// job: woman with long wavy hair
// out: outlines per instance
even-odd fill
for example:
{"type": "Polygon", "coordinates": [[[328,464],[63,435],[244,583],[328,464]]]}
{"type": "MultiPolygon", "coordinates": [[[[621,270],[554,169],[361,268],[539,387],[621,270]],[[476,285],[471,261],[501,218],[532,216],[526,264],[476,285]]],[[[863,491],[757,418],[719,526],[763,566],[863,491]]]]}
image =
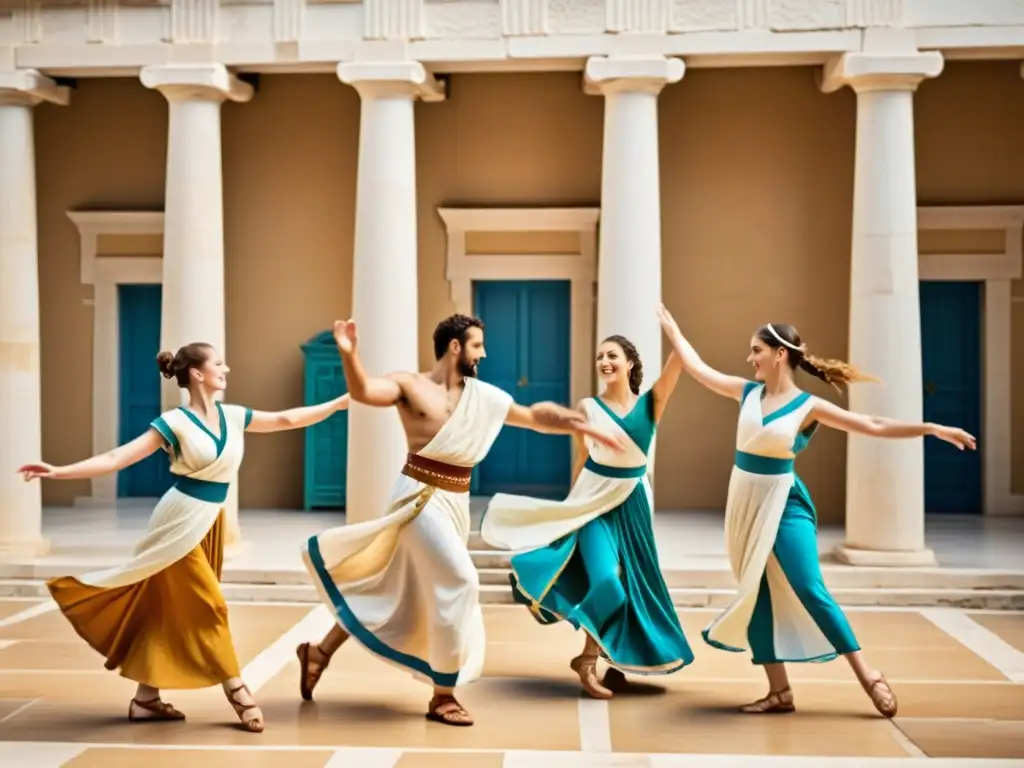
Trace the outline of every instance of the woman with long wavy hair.
{"type": "Polygon", "coordinates": [[[813,356],[792,325],[768,323],[755,331],[747,360],[753,367],[753,381],[721,373],[706,364],[682,334],[666,308],[659,309],[660,322],[688,374],[711,391],[740,402],[734,467],[730,478],[725,516],[726,540],[731,566],[739,588],[732,604],[702,632],[705,641],[716,648],[736,652],[751,650],[754,664],[764,666],[770,689],[765,697],[741,708],[751,714],[794,712],[795,705],[784,663],[826,661],[844,655],[878,712],[889,718],[897,713],[897,699],[883,674],[867,664],[849,623],[824,584],[818,560],[815,508],[805,485],[794,472],[794,459],[807,445],[819,425],[853,433],[891,439],[932,436],[964,449],[975,449],[975,438],[961,429],[935,424],[908,423],[855,413],[799,389],[794,380],[796,370],[803,371],[841,390],[853,382],[876,381],[845,362],[813,356]]]}

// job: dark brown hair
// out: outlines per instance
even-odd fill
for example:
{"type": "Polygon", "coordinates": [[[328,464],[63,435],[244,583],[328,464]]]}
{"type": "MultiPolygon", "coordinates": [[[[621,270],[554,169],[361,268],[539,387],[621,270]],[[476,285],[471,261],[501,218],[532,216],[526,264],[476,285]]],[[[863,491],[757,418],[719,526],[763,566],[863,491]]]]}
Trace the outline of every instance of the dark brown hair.
{"type": "Polygon", "coordinates": [[[160,373],[167,379],[175,378],[179,388],[185,389],[189,387],[191,370],[199,368],[207,361],[211,344],[195,342],[181,347],[175,354],[164,350],[157,355],[156,360],[160,373]]]}
{"type": "Polygon", "coordinates": [[[818,357],[809,353],[805,344],[803,344],[795,327],[789,324],[774,323],[760,327],[755,334],[757,338],[773,349],[785,349],[790,367],[794,370],[798,368],[842,391],[852,382],[879,382],[877,378],[862,372],[847,362],[836,359],[818,357]],[[772,329],[782,338],[782,342],[772,333],[772,329]]]}
{"type": "Polygon", "coordinates": [[[446,353],[452,340],[457,340],[464,346],[470,328],[478,328],[482,331],[485,325],[479,318],[458,314],[454,314],[443,320],[436,326],[433,336],[435,359],[440,360],[446,353]]]}
{"type": "Polygon", "coordinates": [[[633,394],[639,395],[639,391],[643,378],[643,369],[642,362],[637,349],[633,343],[623,336],[619,335],[613,335],[606,338],[603,343],[611,342],[617,344],[622,350],[626,358],[632,365],[632,367],[629,372],[629,387],[633,394]]]}

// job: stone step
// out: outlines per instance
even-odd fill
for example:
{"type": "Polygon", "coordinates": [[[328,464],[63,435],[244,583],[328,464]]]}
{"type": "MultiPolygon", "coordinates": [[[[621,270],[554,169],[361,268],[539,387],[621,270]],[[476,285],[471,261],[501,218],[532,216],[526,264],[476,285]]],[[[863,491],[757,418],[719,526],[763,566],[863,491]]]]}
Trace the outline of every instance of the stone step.
{"type": "MultiPolygon", "coordinates": [[[[953,607],[977,609],[1024,610],[1024,590],[1009,589],[871,588],[841,588],[833,590],[833,596],[843,606],[929,607],[953,607]]],[[[225,598],[232,602],[274,602],[315,604],[318,600],[317,592],[309,584],[223,583],[222,588],[225,598]]],[[[733,589],[683,588],[669,588],[674,604],[679,607],[700,608],[725,608],[735,595],[733,589]]],[[[0,584],[0,597],[48,597],[45,582],[37,579],[1,579],[0,584]]],[[[505,583],[497,583],[499,572],[488,574],[488,580],[496,583],[481,583],[481,603],[492,605],[506,605],[514,603],[509,586],[505,583]]]]}

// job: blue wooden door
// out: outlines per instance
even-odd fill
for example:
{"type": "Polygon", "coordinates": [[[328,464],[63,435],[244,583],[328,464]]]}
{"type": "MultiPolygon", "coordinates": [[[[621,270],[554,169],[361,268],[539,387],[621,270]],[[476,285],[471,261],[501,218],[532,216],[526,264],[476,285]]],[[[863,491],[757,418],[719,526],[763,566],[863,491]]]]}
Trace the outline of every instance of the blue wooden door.
{"type": "MultiPolygon", "coordinates": [[[[980,428],[981,316],[980,284],[975,282],[929,282],[920,283],[923,385],[923,414],[925,421],[960,427],[977,436],[980,428]]],[[[982,513],[982,489],[980,451],[959,451],[956,447],[929,437],[925,442],[925,511],[940,513],[982,513]]]]}
{"type": "MultiPolygon", "coordinates": [[[[347,478],[348,411],[342,411],[334,414],[324,421],[305,430],[304,491],[304,509],[342,509],[346,505],[347,478]]],[[[331,331],[323,331],[312,338],[301,347],[305,358],[305,404],[310,405],[324,402],[338,397],[347,391],[343,369],[331,331]]]]}
{"type": "MultiPolygon", "coordinates": [[[[161,412],[161,380],[155,360],[160,348],[160,332],[162,285],[119,285],[119,442],[125,443],[139,436],[161,412]]],[[[123,497],[159,497],[170,487],[172,478],[169,469],[169,458],[165,452],[159,451],[141,462],[120,472],[118,476],[118,496],[123,497]]]]}
{"type": "MultiPolygon", "coordinates": [[[[528,405],[543,401],[570,404],[570,283],[566,281],[483,281],[475,284],[475,313],[485,322],[485,347],[488,355],[479,366],[480,378],[509,392],[519,404],[528,405]]],[[[571,477],[571,439],[567,436],[542,435],[518,428],[505,428],[475,475],[474,492],[484,495],[504,492],[556,498],[568,493],[571,477]]]]}

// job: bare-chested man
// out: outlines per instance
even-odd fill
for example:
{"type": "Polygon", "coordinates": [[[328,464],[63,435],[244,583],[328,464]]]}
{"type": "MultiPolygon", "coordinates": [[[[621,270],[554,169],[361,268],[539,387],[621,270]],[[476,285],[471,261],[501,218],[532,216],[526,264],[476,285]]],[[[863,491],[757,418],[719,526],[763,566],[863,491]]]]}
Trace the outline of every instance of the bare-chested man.
{"type": "Polygon", "coordinates": [[[408,670],[433,685],[434,694],[428,706],[427,718],[450,725],[469,726],[474,721],[453,695],[455,685],[469,683],[482,673],[485,639],[478,594],[478,575],[467,548],[470,526],[469,490],[472,468],[484,458],[504,424],[552,434],[580,433],[616,447],[616,438],[590,427],[581,413],[548,402],[526,407],[514,403],[509,394],[476,378],[478,362],[485,356],[483,325],[478,319],[457,314],[439,323],[434,333],[435,367],[428,373],[394,373],[381,378],[368,377],[358,359],[356,326],[352,321],[335,323],[335,333],[352,401],[378,407],[398,406],[410,453],[394,489],[390,509],[379,519],[336,528],[309,539],[302,555],[321,597],[339,622],[318,644],[304,643],[298,647],[301,695],[307,701],[334,653],[350,636],[382,658],[408,670]]]}

